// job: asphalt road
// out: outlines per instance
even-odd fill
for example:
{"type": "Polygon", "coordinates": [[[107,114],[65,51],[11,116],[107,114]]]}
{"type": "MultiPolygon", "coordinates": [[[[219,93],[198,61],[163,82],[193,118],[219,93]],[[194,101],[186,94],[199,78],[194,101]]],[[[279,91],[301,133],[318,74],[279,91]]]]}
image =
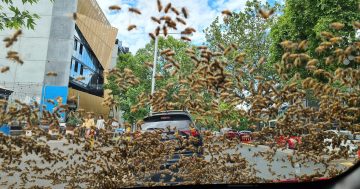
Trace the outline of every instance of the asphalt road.
{"type": "MultiPolygon", "coordinates": [[[[276,152],[276,153],[271,164],[262,157],[253,157],[253,154],[257,152],[264,152],[270,149],[266,146],[260,145],[256,147],[248,144],[240,144],[237,146],[239,150],[231,149],[226,150],[224,154],[228,153],[230,154],[237,153],[241,153],[242,157],[246,158],[250,162],[255,165],[256,169],[260,171],[257,176],[264,179],[269,179],[271,180],[280,178],[285,179],[294,178],[294,174],[298,175],[309,174],[315,173],[315,169],[323,170],[324,166],[318,164],[314,164],[314,162],[308,162],[304,164],[300,164],[298,167],[292,168],[291,163],[287,160],[287,156],[292,154],[292,150],[285,150],[276,152]],[[268,169],[269,165],[276,174],[275,175],[271,174],[268,169]],[[281,159],[285,159],[285,161],[281,161],[281,159]]],[[[12,177],[7,176],[5,172],[0,172],[0,188],[8,188],[12,184],[16,182],[15,188],[23,187],[39,186],[55,188],[64,188],[65,184],[52,183],[47,180],[37,178],[32,181],[28,181],[26,185],[19,185],[20,181],[20,174],[16,173],[12,177]]],[[[35,160],[38,167],[48,167],[52,170],[56,169],[60,169],[65,166],[66,162],[60,162],[54,165],[49,164],[40,162],[38,157],[34,154],[31,154],[27,156],[23,156],[23,162],[17,167],[25,171],[26,164],[24,162],[27,160],[35,160]]],[[[52,149],[57,148],[64,151],[65,153],[70,152],[71,148],[75,149],[80,147],[76,145],[71,144],[67,146],[63,146],[64,141],[49,141],[48,144],[52,149]]],[[[352,165],[350,160],[344,160],[341,162],[334,162],[333,165],[337,167],[337,169],[345,170],[352,165]]],[[[72,164],[79,157],[75,157],[73,160],[67,160],[72,164]]],[[[30,176],[39,176],[32,173],[30,170],[28,174],[30,176]]],[[[49,175],[50,171],[42,173],[42,176],[49,175]]],[[[204,160],[210,160],[210,156],[206,155],[204,160]]],[[[0,158],[0,164],[2,161],[0,158]]],[[[64,179],[70,179],[69,177],[64,179]]]]}

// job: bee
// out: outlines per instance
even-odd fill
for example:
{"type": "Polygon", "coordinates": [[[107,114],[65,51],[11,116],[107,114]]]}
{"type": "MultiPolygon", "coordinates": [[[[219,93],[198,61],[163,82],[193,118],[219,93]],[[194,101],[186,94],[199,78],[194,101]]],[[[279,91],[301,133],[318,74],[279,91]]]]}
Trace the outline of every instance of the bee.
{"type": "Polygon", "coordinates": [[[342,41],[342,37],[332,37],[334,38],[330,38],[329,41],[334,44],[337,43],[338,43],[342,41]]]}
{"type": "Polygon", "coordinates": [[[176,20],[180,23],[184,25],[186,25],[186,22],[182,19],[178,17],[176,17],[176,20]]]}
{"type": "Polygon", "coordinates": [[[55,105],[55,104],[54,100],[50,99],[47,99],[47,102],[52,104],[55,105]]]}
{"type": "Polygon", "coordinates": [[[171,49],[169,48],[166,49],[161,51],[160,54],[161,55],[167,54],[167,53],[171,52],[171,49]]]}
{"type": "Polygon", "coordinates": [[[85,77],[84,76],[80,76],[75,79],[76,81],[80,81],[85,80],[85,77]]]}
{"type": "Polygon", "coordinates": [[[187,37],[183,36],[180,38],[185,41],[191,41],[191,39],[187,37]]]}
{"type": "Polygon", "coordinates": [[[109,10],[111,10],[120,11],[121,9],[121,7],[117,5],[111,5],[110,7],[109,5],[109,10]]]}
{"type": "Polygon", "coordinates": [[[4,73],[10,70],[9,66],[4,66],[6,67],[1,67],[0,70],[1,73],[4,73]]]}
{"type": "Polygon", "coordinates": [[[331,56],[327,57],[326,56],[325,63],[326,65],[330,65],[334,60],[335,59],[331,56]]]}
{"type": "Polygon", "coordinates": [[[223,10],[221,13],[227,16],[232,16],[232,12],[229,10],[223,10]]]}
{"type": "Polygon", "coordinates": [[[258,62],[259,65],[261,65],[265,63],[266,59],[265,57],[261,57],[258,62]]]}
{"type": "Polygon", "coordinates": [[[360,29],[360,22],[358,21],[354,21],[353,24],[354,28],[360,29]]]}
{"type": "Polygon", "coordinates": [[[179,11],[175,8],[173,7],[171,7],[171,9],[177,16],[180,15],[179,11]]]}
{"type": "Polygon", "coordinates": [[[134,25],[129,25],[127,29],[129,31],[130,31],[136,28],[138,26],[134,25]]]}
{"type": "Polygon", "coordinates": [[[231,50],[232,48],[230,47],[232,46],[228,47],[225,49],[223,54],[226,56],[231,50]]]}
{"type": "Polygon", "coordinates": [[[166,26],[163,26],[163,32],[165,37],[168,35],[168,31],[166,26]]]}
{"type": "Polygon", "coordinates": [[[160,19],[156,19],[158,18],[152,16],[151,19],[153,21],[159,24],[161,24],[161,23],[160,19]]]}
{"type": "Polygon", "coordinates": [[[165,8],[164,11],[165,13],[169,13],[167,12],[169,11],[171,7],[171,3],[168,3],[165,8]]]}
{"type": "Polygon", "coordinates": [[[157,36],[161,33],[160,32],[161,29],[159,25],[155,30],[155,36],[157,36]]]}
{"type": "Polygon", "coordinates": [[[300,42],[298,46],[298,49],[302,50],[306,50],[307,46],[307,40],[304,40],[300,42]]]}
{"type": "Polygon", "coordinates": [[[49,72],[45,75],[47,76],[51,76],[56,77],[57,75],[57,73],[55,72],[49,72]]]}
{"type": "Polygon", "coordinates": [[[336,30],[340,30],[345,27],[345,24],[338,22],[334,22],[335,23],[331,23],[329,26],[332,28],[336,30]]]}
{"type": "Polygon", "coordinates": [[[329,32],[324,31],[320,33],[320,35],[329,39],[334,37],[334,35],[333,34],[329,32]]]}
{"type": "Polygon", "coordinates": [[[155,35],[152,33],[147,34],[154,40],[156,39],[155,35]]]}
{"type": "Polygon", "coordinates": [[[181,10],[182,13],[186,19],[187,19],[189,15],[187,10],[186,7],[183,7],[181,10]]]}
{"type": "Polygon", "coordinates": [[[128,9],[129,11],[130,12],[141,15],[141,11],[135,8],[130,8],[128,9]]]}
{"type": "Polygon", "coordinates": [[[259,9],[258,14],[259,12],[260,17],[265,18],[263,19],[268,19],[275,11],[275,9],[271,9],[268,11],[262,10],[264,9],[259,9]]]}
{"type": "Polygon", "coordinates": [[[162,4],[160,0],[157,0],[158,13],[159,11],[160,13],[163,7],[162,4]]]}

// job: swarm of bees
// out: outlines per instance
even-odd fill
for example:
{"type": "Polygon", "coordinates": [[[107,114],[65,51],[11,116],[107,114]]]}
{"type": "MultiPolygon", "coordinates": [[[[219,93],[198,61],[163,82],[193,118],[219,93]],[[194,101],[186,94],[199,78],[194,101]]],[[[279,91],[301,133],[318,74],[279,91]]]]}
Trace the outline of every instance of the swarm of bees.
{"type": "MultiPolygon", "coordinates": [[[[259,173],[266,172],[277,178],[286,177],[272,168],[271,163],[275,161],[288,162],[289,166],[285,165],[281,168],[295,167],[299,164],[306,166],[309,161],[325,166],[325,168],[314,170],[314,174],[292,176],[302,180],[321,177],[325,175],[333,176],[342,173],[330,162],[343,158],[348,158],[352,155],[348,148],[340,145],[349,138],[330,134],[324,131],[329,129],[335,121],[342,127],[354,133],[360,131],[358,119],[360,115],[360,81],[359,58],[360,42],[353,42],[344,47],[340,42],[344,40],[341,36],[336,36],[336,32],[346,26],[342,23],[336,22],[329,25],[329,31],[320,32],[323,41],[315,50],[317,54],[324,54],[328,57],[310,56],[307,52],[307,41],[283,41],[280,45],[284,48],[284,53],[279,63],[274,65],[278,76],[288,82],[281,84],[257,74],[253,81],[246,82],[245,75],[255,73],[257,68],[249,64],[246,58],[246,53],[240,52],[236,44],[219,44],[217,49],[210,49],[206,46],[190,46],[185,51],[193,66],[190,74],[183,74],[183,63],[175,58],[176,52],[169,48],[159,52],[165,61],[163,68],[175,78],[164,87],[159,89],[152,95],[145,93],[139,94],[136,101],[130,108],[129,112],[136,112],[148,106],[152,106],[154,112],[178,109],[189,111],[199,123],[206,125],[214,124],[218,129],[241,124],[240,120],[224,119],[228,115],[236,114],[251,121],[254,129],[257,123],[266,123],[277,117],[282,103],[289,103],[288,110],[276,121],[276,129],[266,127],[253,133],[256,138],[255,146],[266,144],[268,148],[264,151],[252,152],[252,148],[243,146],[239,138],[231,140],[225,136],[215,136],[209,131],[202,131],[203,146],[197,147],[191,144],[199,139],[193,137],[183,138],[176,135],[177,141],[162,141],[162,131],[125,133],[116,141],[112,140],[112,135],[100,129],[98,139],[94,141],[80,137],[81,127],[74,130],[75,136],[64,138],[62,148],[55,148],[46,142],[51,136],[40,129],[39,124],[31,120],[38,120],[40,114],[42,122],[50,125],[52,129],[58,129],[61,113],[69,113],[69,107],[65,105],[56,105],[50,98],[45,101],[55,106],[52,111],[47,111],[36,102],[29,105],[18,100],[6,110],[0,109],[0,124],[25,121],[29,125],[25,128],[32,131],[32,136],[7,137],[0,133],[0,170],[9,177],[20,175],[16,183],[2,182],[3,187],[31,187],[36,179],[49,180],[53,185],[64,184],[72,189],[83,185],[98,188],[132,187],[139,186],[162,186],[172,182],[183,184],[240,183],[270,182],[259,177],[259,173]],[[304,133],[302,143],[296,143],[296,148],[290,155],[275,159],[277,152],[285,148],[273,139],[282,136],[291,136],[304,133]],[[180,157],[180,161],[165,169],[162,165],[180,149],[195,152],[203,150],[205,158],[195,157],[180,157]],[[310,93],[318,100],[319,107],[309,107],[304,105],[303,101],[310,93]],[[289,70],[293,68],[305,68],[309,73],[309,77],[302,79],[297,72],[292,77],[289,70]],[[354,56],[349,65],[338,66],[333,70],[321,67],[322,63],[326,65],[339,65],[350,55],[354,56]],[[258,158],[269,163],[267,168],[260,170],[253,160],[258,158]],[[226,68],[232,61],[240,67],[231,72],[226,68]],[[249,90],[249,95],[240,95],[232,89],[249,90]],[[237,109],[238,104],[249,104],[249,110],[237,109]],[[252,160],[243,156],[244,150],[253,154],[252,160]],[[150,179],[154,174],[159,176],[158,180],[150,179]],[[326,144],[323,139],[332,139],[326,144]],[[329,145],[332,149],[338,148],[339,150],[328,150],[329,145]],[[235,56],[226,56],[233,52],[235,56]],[[225,109],[222,104],[229,104],[225,109]],[[27,159],[23,157],[35,157],[27,159]]],[[[167,15],[160,18],[150,17],[158,25],[153,33],[149,34],[153,38],[159,35],[162,29],[165,36],[168,28],[176,29],[177,22],[185,25],[189,14],[185,6],[179,11],[170,2],[165,6],[157,0],[157,11],[176,15],[175,20],[167,15]]],[[[121,93],[140,83],[140,79],[130,68],[114,69],[107,71],[115,80],[121,93]]],[[[187,27],[183,32],[182,40],[191,41],[185,36],[196,32],[195,28],[187,27]]],[[[102,106],[112,106],[118,104],[113,96],[106,98],[102,106]]],[[[266,20],[274,13],[272,9],[268,11],[260,10],[259,15],[266,20]]],[[[140,9],[128,8],[130,12],[141,16],[140,9]]],[[[153,68],[152,62],[144,62],[144,69],[153,68]]],[[[257,61],[259,65],[266,64],[266,57],[262,57],[257,61]]],[[[109,6],[109,10],[120,11],[121,6],[109,6]]],[[[7,56],[13,59],[19,54],[9,51],[7,56]]],[[[232,12],[225,9],[222,13],[228,17],[232,16],[232,12]]],[[[4,41],[14,41],[21,32],[4,41]]],[[[165,79],[165,75],[157,74],[156,79],[161,80],[165,79]]],[[[84,109],[78,109],[80,116],[84,115],[84,109]]],[[[136,120],[137,125],[141,128],[142,120],[136,120]]],[[[46,76],[56,76],[56,73],[48,72],[46,76]]],[[[7,104],[7,101],[1,100],[0,107],[7,104]]],[[[358,22],[353,22],[354,27],[359,27],[358,22]]],[[[136,28],[133,24],[128,30],[136,28]]],[[[78,77],[79,82],[85,77],[78,77]]]]}

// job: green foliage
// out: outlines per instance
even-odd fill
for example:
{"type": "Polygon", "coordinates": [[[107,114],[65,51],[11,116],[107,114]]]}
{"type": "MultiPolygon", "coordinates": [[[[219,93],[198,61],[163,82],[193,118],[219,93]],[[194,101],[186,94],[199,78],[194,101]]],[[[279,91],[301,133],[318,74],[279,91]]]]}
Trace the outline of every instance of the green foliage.
{"type": "MultiPolygon", "coordinates": [[[[269,60],[271,64],[279,63],[284,52],[280,44],[283,40],[290,40],[294,42],[299,42],[303,40],[308,40],[308,46],[307,53],[311,56],[320,60],[320,68],[325,70],[332,71],[336,68],[343,65],[335,64],[331,66],[325,66],[323,58],[330,55],[329,52],[320,55],[314,51],[324,40],[319,34],[324,31],[330,32],[337,36],[343,37],[343,42],[336,47],[345,48],[350,42],[354,40],[356,32],[352,25],[352,22],[360,20],[359,7],[359,0],[305,0],[301,1],[295,0],[287,0],[285,6],[283,15],[279,19],[277,23],[272,28],[270,34],[272,41],[270,49],[271,52],[269,60]],[[345,27],[339,31],[332,29],[328,25],[334,22],[340,22],[345,24],[345,27]]],[[[296,72],[300,72],[302,78],[311,76],[308,71],[302,67],[296,69],[296,72]]],[[[291,78],[295,71],[295,70],[289,70],[289,75],[291,78]]]]}
{"type": "MultiPolygon", "coordinates": [[[[154,41],[153,41],[145,46],[145,48],[139,49],[135,55],[129,54],[123,54],[118,57],[117,67],[121,73],[126,68],[132,70],[135,76],[140,80],[140,84],[124,90],[116,84],[114,75],[108,78],[109,82],[105,85],[105,89],[110,89],[115,97],[121,110],[124,111],[124,120],[134,123],[135,121],[143,119],[150,111],[150,106],[142,107],[137,112],[131,112],[131,107],[135,105],[139,102],[138,96],[143,93],[146,94],[151,94],[151,84],[152,70],[144,65],[145,62],[153,62],[154,46],[154,41]]],[[[185,49],[191,46],[170,36],[165,39],[160,37],[158,43],[159,55],[162,50],[169,48],[176,52],[173,58],[176,61],[181,65],[181,73],[184,75],[189,74],[192,66],[190,59],[185,53],[185,49]]],[[[161,73],[164,77],[164,79],[156,81],[155,90],[159,90],[165,87],[170,82],[174,82],[178,80],[177,78],[171,77],[169,72],[163,69],[163,67],[166,63],[164,59],[160,56],[158,56],[157,67],[157,73],[161,73]]],[[[169,93],[169,99],[171,95],[177,91],[175,86],[174,90],[169,93]]]]}
{"type": "MultiPolygon", "coordinates": [[[[266,20],[256,15],[259,8],[270,9],[270,6],[267,2],[264,6],[257,0],[253,0],[251,1],[247,1],[244,11],[237,13],[233,12],[233,16],[229,17],[228,22],[221,23],[218,16],[209,27],[205,29],[206,40],[211,49],[219,49],[216,45],[222,44],[226,47],[233,43],[236,45],[241,52],[246,53],[246,63],[252,65],[256,65],[257,69],[255,73],[251,74],[248,74],[248,80],[253,80],[252,76],[256,74],[272,78],[274,71],[274,69],[266,64],[260,65],[256,64],[261,57],[266,57],[269,55],[270,39],[267,34],[269,30],[275,22],[275,15],[266,20]]],[[[233,61],[229,68],[234,75],[235,73],[236,68],[241,68],[245,70],[241,65],[233,61]]],[[[228,57],[233,60],[238,53],[230,53],[228,57]]],[[[272,8],[279,9],[281,5],[277,4],[272,8]]]]}
{"type": "Polygon", "coordinates": [[[67,125],[72,126],[77,126],[75,125],[80,124],[82,123],[81,119],[72,112],[73,113],[70,113],[67,121],[67,125]]]}
{"type": "MultiPolygon", "coordinates": [[[[36,25],[35,21],[40,18],[38,14],[31,13],[27,10],[25,10],[21,11],[19,8],[14,5],[14,0],[1,0],[2,4],[6,5],[4,6],[0,6],[0,30],[2,30],[6,28],[13,29],[18,29],[24,26],[29,29],[34,29],[35,24],[36,25]]],[[[28,6],[28,4],[32,5],[40,2],[38,1],[40,0],[21,0],[22,4],[28,6]]],[[[52,1],[53,3],[53,0],[49,0],[52,1]]]]}

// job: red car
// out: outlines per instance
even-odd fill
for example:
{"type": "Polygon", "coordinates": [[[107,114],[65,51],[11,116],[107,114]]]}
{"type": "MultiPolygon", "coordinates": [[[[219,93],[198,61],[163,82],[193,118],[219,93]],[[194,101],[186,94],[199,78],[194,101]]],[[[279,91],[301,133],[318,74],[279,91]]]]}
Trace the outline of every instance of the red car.
{"type": "Polygon", "coordinates": [[[239,136],[238,132],[237,132],[233,130],[229,130],[223,134],[227,137],[225,138],[232,139],[240,137],[239,136]]]}
{"type": "Polygon", "coordinates": [[[281,146],[285,146],[289,149],[295,149],[299,143],[300,145],[301,143],[301,137],[294,136],[286,137],[284,136],[280,136],[276,138],[276,140],[277,144],[281,146]]]}

